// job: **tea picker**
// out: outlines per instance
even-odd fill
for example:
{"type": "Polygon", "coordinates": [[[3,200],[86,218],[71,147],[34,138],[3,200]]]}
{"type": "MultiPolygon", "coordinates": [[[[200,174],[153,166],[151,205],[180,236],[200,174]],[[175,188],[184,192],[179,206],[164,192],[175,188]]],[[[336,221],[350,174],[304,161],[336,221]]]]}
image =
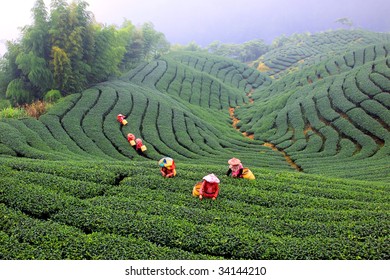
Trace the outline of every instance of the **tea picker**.
{"type": "Polygon", "coordinates": [[[121,114],[118,114],[117,116],[117,120],[120,124],[124,126],[125,124],[126,126],[128,122],[125,118],[127,117],[121,114]]]}
{"type": "Polygon", "coordinates": [[[169,157],[165,157],[161,159],[160,160],[158,163],[160,167],[160,171],[163,177],[170,178],[176,176],[176,170],[175,163],[173,159],[169,157]]]}
{"type": "MultiPolygon", "coordinates": [[[[204,196],[206,198],[211,198],[212,200],[216,199],[219,193],[219,184],[220,180],[212,173],[202,177],[203,181],[200,186],[198,191],[199,195],[199,199],[202,200],[204,196]]],[[[193,195],[194,195],[195,188],[196,188],[198,184],[194,186],[193,195]]]]}
{"type": "Polygon", "coordinates": [[[130,145],[134,147],[136,144],[135,139],[136,139],[134,135],[135,134],[128,133],[127,135],[127,139],[130,144],[130,145]]]}
{"type": "Polygon", "coordinates": [[[136,146],[135,148],[137,152],[137,153],[141,154],[145,152],[147,150],[146,146],[145,146],[140,138],[136,138],[138,139],[135,139],[136,146]]]}
{"type": "Polygon", "coordinates": [[[252,180],[256,179],[254,175],[249,168],[244,168],[240,160],[236,158],[232,157],[228,162],[229,166],[229,168],[226,174],[228,176],[230,176],[234,178],[242,178],[252,180]]]}

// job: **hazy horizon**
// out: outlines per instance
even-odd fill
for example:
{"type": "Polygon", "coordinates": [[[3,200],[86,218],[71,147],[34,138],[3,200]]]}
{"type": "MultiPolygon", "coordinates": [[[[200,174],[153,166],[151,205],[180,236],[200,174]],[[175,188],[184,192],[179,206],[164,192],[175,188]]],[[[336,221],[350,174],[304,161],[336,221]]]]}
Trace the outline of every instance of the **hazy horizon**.
{"type": "MultiPolygon", "coordinates": [[[[88,10],[94,14],[97,22],[108,25],[113,24],[118,26],[122,24],[125,19],[130,20],[135,26],[147,22],[151,22],[156,30],[163,33],[171,44],[187,45],[192,41],[203,47],[214,41],[220,41],[224,43],[242,43],[250,40],[261,39],[270,44],[275,38],[284,35],[289,36],[295,33],[314,33],[348,27],[335,21],[340,18],[348,18],[354,23],[352,27],[379,32],[390,32],[390,18],[388,14],[390,4],[389,0],[375,0],[371,1],[359,0],[331,0],[324,2],[309,0],[281,0],[277,1],[265,0],[258,1],[254,0],[203,0],[193,1],[171,0],[146,0],[142,1],[130,0],[86,0],[89,5],[88,10]]],[[[0,54],[2,54],[1,47],[5,48],[2,41],[9,40],[16,40],[20,35],[18,28],[31,24],[31,11],[36,0],[13,0],[0,10],[0,54]]],[[[44,0],[49,11],[51,0],[44,0]]]]}

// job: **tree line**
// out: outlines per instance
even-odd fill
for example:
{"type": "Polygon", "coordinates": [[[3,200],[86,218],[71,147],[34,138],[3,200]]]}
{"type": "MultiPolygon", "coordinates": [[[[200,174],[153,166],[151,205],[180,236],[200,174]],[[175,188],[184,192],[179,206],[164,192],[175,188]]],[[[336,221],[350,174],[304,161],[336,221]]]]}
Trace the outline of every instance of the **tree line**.
{"type": "Polygon", "coordinates": [[[187,46],[175,45],[171,46],[170,50],[181,51],[194,51],[205,52],[234,59],[244,63],[252,62],[256,60],[271,49],[271,46],[266,44],[264,40],[260,39],[254,39],[241,44],[229,43],[223,43],[219,41],[215,41],[211,42],[208,46],[204,47],[199,46],[196,42],[190,42],[187,46]]]}
{"type": "Polygon", "coordinates": [[[7,41],[7,51],[0,61],[0,97],[9,99],[13,105],[27,103],[35,99],[52,98],[78,92],[96,83],[105,81],[112,77],[129,70],[142,61],[149,60],[156,56],[169,50],[170,46],[163,33],[156,31],[152,23],[146,23],[137,27],[126,19],[120,27],[112,25],[106,25],[96,22],[93,13],[87,10],[88,2],[80,0],[73,1],[69,4],[64,0],[52,0],[48,10],[43,0],[37,0],[32,9],[32,24],[21,28],[21,38],[16,41],[7,41]]]}
{"type": "Polygon", "coordinates": [[[0,102],[6,98],[14,105],[19,105],[42,99],[53,101],[68,94],[79,92],[97,83],[106,81],[130,70],[142,62],[150,60],[170,51],[181,50],[206,52],[238,60],[245,63],[249,63],[254,61],[274,47],[265,43],[262,39],[256,39],[241,44],[225,43],[215,41],[203,48],[193,42],[185,46],[177,45],[171,46],[164,34],[155,30],[153,24],[149,22],[136,27],[130,20],[125,19],[121,26],[107,25],[96,22],[93,13],[87,10],[89,4],[82,0],[74,0],[69,4],[64,0],[52,0],[48,9],[43,0],[36,0],[32,10],[32,24],[22,27],[20,39],[7,42],[7,51],[0,61],[0,102]]]}

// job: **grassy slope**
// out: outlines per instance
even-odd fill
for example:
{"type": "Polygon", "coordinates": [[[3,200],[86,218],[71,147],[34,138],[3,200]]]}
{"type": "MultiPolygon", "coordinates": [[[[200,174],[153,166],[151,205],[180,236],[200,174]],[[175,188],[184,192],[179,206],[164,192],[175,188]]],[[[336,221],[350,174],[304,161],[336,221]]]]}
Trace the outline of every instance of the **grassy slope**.
{"type": "MultiPolygon", "coordinates": [[[[2,179],[0,193],[0,259],[191,259],[208,258],[283,259],[389,259],[389,216],[388,109],[388,46],[383,41],[385,37],[356,32],[351,35],[355,42],[380,42],[373,48],[362,47],[352,52],[355,59],[359,52],[365,60],[351,62],[351,51],[339,48],[346,53],[335,59],[323,50],[323,57],[306,55],[306,62],[298,72],[295,64],[288,64],[278,74],[281,78],[275,79],[237,62],[205,54],[191,53],[175,53],[138,67],[117,81],[103,83],[81,93],[68,96],[38,120],[30,119],[0,121],[0,173],[2,179]],[[357,107],[377,122],[357,126],[356,141],[346,130],[340,135],[341,125],[354,126],[359,121],[339,124],[336,120],[357,118],[350,107],[343,118],[325,119],[342,112],[334,106],[316,105],[318,92],[324,95],[318,104],[330,104],[337,93],[360,100],[357,107]],[[221,193],[216,204],[208,200],[200,202],[191,196],[192,186],[210,171],[221,178],[221,193]],[[234,180],[225,176],[227,159],[238,156],[256,175],[257,181],[234,180]],[[171,181],[160,177],[156,162],[163,154],[175,157],[179,176],[171,181]],[[130,132],[143,139],[148,148],[146,157],[139,156],[127,143],[126,136],[130,132]],[[254,135],[254,140],[245,137],[233,128],[229,112],[230,107],[235,107],[240,130],[254,135]],[[282,151],[302,167],[305,173],[295,171],[286,161],[282,151]],[[128,116],[129,125],[121,127],[115,119],[119,112],[128,116]],[[368,88],[365,81],[374,81],[383,87],[379,93],[368,88]],[[281,152],[276,152],[264,146],[264,142],[273,142],[281,152]],[[352,177],[360,180],[338,179],[331,177],[352,177]],[[318,118],[320,109],[329,112],[318,118]],[[371,50],[376,56],[366,60],[371,50]],[[321,176],[306,173],[326,174],[321,176]]],[[[336,32],[334,38],[346,36],[336,32]]]]}
{"type": "Polygon", "coordinates": [[[154,162],[135,162],[124,166],[122,162],[68,161],[53,165],[51,162],[13,158],[2,158],[0,172],[3,179],[0,200],[1,225],[0,232],[0,255],[2,259],[173,259],[211,258],[256,259],[389,259],[389,227],[389,184],[328,178],[295,172],[279,172],[268,169],[252,168],[257,177],[256,181],[236,180],[222,176],[227,169],[220,165],[192,165],[178,163],[178,177],[171,180],[162,178],[154,162]],[[191,196],[192,185],[209,172],[213,172],[221,178],[221,191],[216,203],[209,200],[200,201],[191,196]]]}
{"type": "MultiPolygon", "coordinates": [[[[284,64],[278,67],[280,78],[273,81],[271,85],[257,89],[251,96],[255,101],[253,105],[236,110],[236,115],[241,121],[239,125],[241,131],[256,135],[255,139],[273,143],[278,148],[286,152],[305,172],[323,174],[330,176],[374,180],[389,180],[390,130],[390,117],[389,113],[390,97],[389,91],[390,79],[390,64],[388,56],[390,49],[389,38],[383,34],[375,34],[358,31],[352,32],[339,31],[312,36],[303,42],[294,42],[268,53],[263,61],[272,67],[271,61],[283,60],[284,64]],[[321,59],[317,56],[321,53],[321,59]],[[321,45],[325,40],[326,44],[321,45]]],[[[275,74],[275,69],[269,68],[268,75],[275,74]]]]}

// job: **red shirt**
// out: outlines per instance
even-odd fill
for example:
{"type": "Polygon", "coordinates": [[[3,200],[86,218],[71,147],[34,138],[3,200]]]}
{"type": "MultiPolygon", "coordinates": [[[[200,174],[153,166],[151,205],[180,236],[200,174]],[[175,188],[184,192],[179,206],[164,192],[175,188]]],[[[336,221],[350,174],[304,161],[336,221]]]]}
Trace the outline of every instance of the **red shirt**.
{"type": "Polygon", "coordinates": [[[122,123],[125,118],[126,117],[122,115],[118,115],[117,118],[118,122],[122,123]]]}
{"type": "Polygon", "coordinates": [[[212,198],[216,198],[218,195],[219,191],[219,187],[218,183],[211,183],[204,180],[202,184],[202,186],[199,192],[199,194],[203,196],[203,197],[212,198]]]}
{"type": "Polygon", "coordinates": [[[174,176],[174,168],[170,169],[166,168],[167,167],[162,167],[160,170],[161,174],[165,177],[170,177],[174,176]]]}
{"type": "Polygon", "coordinates": [[[136,139],[136,147],[137,151],[139,148],[140,150],[143,145],[142,141],[140,139],[136,139]]]}

